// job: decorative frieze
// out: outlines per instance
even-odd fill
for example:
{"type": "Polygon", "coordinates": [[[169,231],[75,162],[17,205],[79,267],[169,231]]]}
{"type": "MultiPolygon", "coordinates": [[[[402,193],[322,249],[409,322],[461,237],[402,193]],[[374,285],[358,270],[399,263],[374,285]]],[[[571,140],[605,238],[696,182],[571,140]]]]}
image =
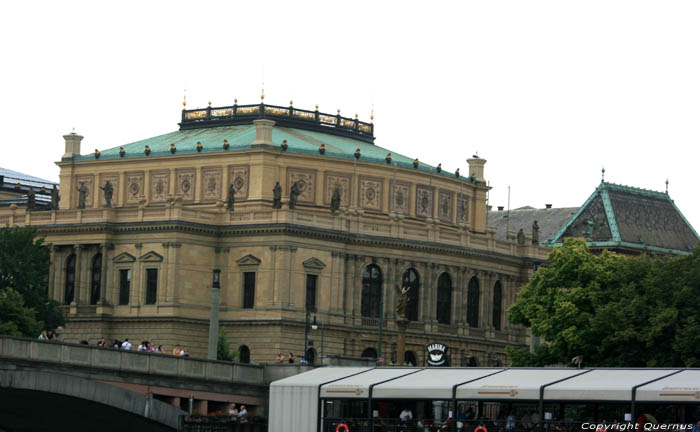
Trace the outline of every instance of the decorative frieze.
{"type": "Polygon", "coordinates": [[[368,177],[360,177],[359,186],[360,207],[365,209],[381,211],[382,207],[382,195],[383,180],[378,178],[368,177]]]}
{"type": "Polygon", "coordinates": [[[326,172],[324,179],[324,205],[330,205],[333,193],[336,187],[340,190],[340,205],[346,207],[350,206],[351,176],[348,174],[326,172]]]}
{"type": "Polygon", "coordinates": [[[439,192],[438,201],[438,217],[441,221],[451,223],[452,221],[454,194],[453,192],[441,189],[439,192]]]}
{"type": "Polygon", "coordinates": [[[409,213],[410,199],[410,187],[409,183],[397,182],[392,181],[390,187],[390,209],[394,212],[407,214],[409,213]]]}
{"type": "Polygon", "coordinates": [[[126,181],[126,191],[125,200],[126,204],[138,204],[145,195],[144,186],[144,172],[142,171],[140,172],[129,172],[125,173],[126,181]]]}
{"type": "Polygon", "coordinates": [[[149,201],[152,203],[158,203],[165,202],[167,198],[169,191],[169,187],[170,175],[168,171],[153,171],[150,176],[150,197],[149,201]]]}
{"type": "Polygon", "coordinates": [[[421,185],[416,185],[416,198],[415,213],[416,217],[421,218],[428,218],[433,216],[433,191],[432,187],[421,185]]]}
{"type": "Polygon", "coordinates": [[[222,175],[222,168],[207,168],[202,170],[202,175],[201,202],[214,202],[221,199],[222,175]]]}
{"type": "Polygon", "coordinates": [[[192,169],[176,169],[176,178],[175,193],[182,197],[183,202],[193,202],[195,198],[196,170],[192,169]]]}
{"type": "Polygon", "coordinates": [[[315,201],[315,187],[316,171],[312,170],[292,169],[287,169],[287,185],[285,192],[288,194],[292,186],[296,181],[299,192],[297,199],[297,202],[302,203],[309,203],[313,204],[315,201]]]}
{"type": "Polygon", "coordinates": [[[229,166],[229,183],[233,185],[235,190],[235,197],[236,201],[244,200],[248,198],[249,188],[249,166],[229,166]]]}

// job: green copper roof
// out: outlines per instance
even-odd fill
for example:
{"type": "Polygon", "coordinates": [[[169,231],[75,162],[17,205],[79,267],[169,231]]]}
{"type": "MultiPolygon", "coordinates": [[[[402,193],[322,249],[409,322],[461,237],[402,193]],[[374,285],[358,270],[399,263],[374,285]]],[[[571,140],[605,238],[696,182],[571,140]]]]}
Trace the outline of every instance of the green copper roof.
{"type": "MultiPolygon", "coordinates": [[[[201,153],[220,153],[251,149],[255,136],[255,126],[251,124],[183,130],[173,132],[123,145],[125,153],[124,158],[142,158],[171,155],[170,147],[173,143],[176,148],[176,155],[187,154],[198,154],[196,147],[199,141],[203,147],[201,153]],[[150,157],[145,155],[145,145],[151,149],[150,157]],[[224,140],[228,140],[229,146],[228,151],[223,148],[224,140]]],[[[385,158],[389,152],[392,156],[391,165],[413,169],[413,159],[367,142],[350,138],[313,131],[274,126],[272,137],[276,151],[283,151],[280,145],[286,139],[288,146],[287,153],[319,155],[319,146],[325,145],[325,157],[354,160],[354,153],[359,147],[361,155],[360,161],[386,164],[385,158]]],[[[100,151],[99,160],[120,159],[120,146],[100,151]]],[[[420,162],[417,169],[435,174],[454,178],[454,172],[443,171],[439,174],[433,166],[420,162]]],[[[86,161],[95,160],[94,153],[74,157],[74,161],[86,161]]]]}
{"type": "Polygon", "coordinates": [[[584,204],[568,221],[546,246],[560,246],[564,237],[584,237],[590,246],[609,247],[623,247],[651,251],[681,253],[687,253],[692,247],[700,242],[700,238],[667,194],[661,192],[602,182],[584,204]]]}

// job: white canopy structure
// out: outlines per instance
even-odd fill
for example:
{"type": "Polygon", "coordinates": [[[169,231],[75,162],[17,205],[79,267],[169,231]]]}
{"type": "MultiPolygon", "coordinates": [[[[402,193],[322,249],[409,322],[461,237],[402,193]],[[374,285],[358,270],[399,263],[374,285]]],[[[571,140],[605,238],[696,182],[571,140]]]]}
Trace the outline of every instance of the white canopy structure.
{"type": "Polygon", "coordinates": [[[272,383],[270,389],[270,432],[281,432],[289,430],[316,431],[319,425],[318,410],[322,399],[405,400],[451,400],[524,402],[616,402],[633,404],[637,401],[647,403],[689,403],[700,404],[700,369],[613,369],[527,368],[447,368],[367,367],[324,367],[272,383]]]}

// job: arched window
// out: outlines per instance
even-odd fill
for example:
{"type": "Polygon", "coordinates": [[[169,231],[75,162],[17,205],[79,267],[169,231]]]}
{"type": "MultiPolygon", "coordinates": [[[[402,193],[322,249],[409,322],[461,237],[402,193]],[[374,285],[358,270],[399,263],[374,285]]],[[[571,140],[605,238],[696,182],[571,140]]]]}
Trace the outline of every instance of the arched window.
{"type": "Polygon", "coordinates": [[[363,270],[362,287],[361,315],[367,317],[378,318],[380,308],[382,285],[382,273],[378,266],[371,264],[363,270]]]}
{"type": "Polygon", "coordinates": [[[493,326],[495,330],[501,330],[501,324],[502,302],[502,287],[500,281],[497,281],[494,287],[493,296],[493,326]]]}
{"type": "Polygon", "coordinates": [[[316,351],[312,348],[308,348],[306,352],[305,358],[307,363],[311,365],[315,365],[316,355],[316,351]]]}
{"type": "Polygon", "coordinates": [[[410,287],[408,294],[408,303],[406,307],[406,318],[411,321],[418,321],[418,310],[419,296],[420,282],[418,274],[416,270],[412,268],[410,268],[404,272],[402,279],[402,287],[410,287]]]}
{"type": "Polygon", "coordinates": [[[93,257],[92,264],[91,290],[90,293],[90,304],[95,305],[99,301],[100,297],[101,274],[102,272],[102,253],[98,253],[93,257]]]}
{"type": "Polygon", "coordinates": [[[65,304],[70,304],[74,300],[75,282],[75,277],[76,255],[72,253],[67,259],[66,266],[65,287],[64,296],[64,300],[65,304]]]}
{"type": "Polygon", "coordinates": [[[239,352],[239,362],[242,363],[250,363],[250,352],[249,348],[245,345],[241,345],[238,350],[239,352]]]}
{"type": "Polygon", "coordinates": [[[479,284],[477,277],[472,277],[468,284],[467,301],[467,321],[469,326],[475,328],[479,326],[479,284]]]}
{"type": "Polygon", "coordinates": [[[369,347],[371,348],[367,348],[362,352],[361,357],[366,358],[377,358],[377,353],[376,349],[369,347]]]}
{"type": "Polygon", "coordinates": [[[447,272],[441,274],[438,280],[437,303],[437,310],[436,315],[438,323],[443,324],[450,324],[451,320],[452,289],[452,283],[451,278],[447,272]]]}
{"type": "Polygon", "coordinates": [[[417,366],[417,362],[415,354],[413,351],[405,351],[404,356],[404,364],[413,366],[417,366]]]}

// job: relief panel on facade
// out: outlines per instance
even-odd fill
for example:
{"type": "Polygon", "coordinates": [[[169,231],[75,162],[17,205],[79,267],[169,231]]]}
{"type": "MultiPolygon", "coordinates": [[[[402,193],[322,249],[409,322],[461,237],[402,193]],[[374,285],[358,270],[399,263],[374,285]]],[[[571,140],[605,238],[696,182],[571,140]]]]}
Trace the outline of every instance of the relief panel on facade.
{"type": "Polygon", "coordinates": [[[220,168],[210,168],[202,171],[202,185],[201,202],[212,202],[221,199],[222,171],[220,168]]]}
{"type": "Polygon", "coordinates": [[[175,190],[176,195],[181,195],[183,202],[190,202],[194,201],[195,186],[196,178],[196,174],[195,170],[191,169],[192,170],[176,170],[176,181],[175,190]]]}
{"type": "MultiPolygon", "coordinates": [[[[113,188],[113,193],[111,202],[111,206],[114,207],[118,206],[120,203],[119,182],[119,178],[118,174],[107,174],[103,175],[100,175],[100,181],[99,186],[104,188],[106,181],[110,182],[113,188]]],[[[103,207],[107,204],[106,203],[103,190],[99,189],[100,201],[100,206],[103,207]]]]}
{"type": "Polygon", "coordinates": [[[416,217],[424,218],[433,217],[433,188],[428,186],[418,185],[416,187],[416,207],[415,211],[416,217]]]}
{"type": "Polygon", "coordinates": [[[410,199],[410,186],[408,183],[396,182],[392,181],[390,185],[390,209],[395,212],[407,214],[409,213],[410,199]]]}
{"type": "Polygon", "coordinates": [[[236,201],[244,200],[247,199],[249,190],[249,166],[230,166],[229,169],[229,183],[234,185],[235,191],[235,197],[236,201]]]}
{"type": "Polygon", "coordinates": [[[288,197],[293,183],[296,182],[299,189],[299,195],[296,202],[315,203],[315,171],[308,170],[288,169],[287,172],[287,187],[285,191],[288,197]]]}
{"type": "Polygon", "coordinates": [[[468,221],[468,217],[469,209],[468,211],[469,197],[459,192],[457,199],[457,223],[465,223],[468,221]]]}
{"type": "Polygon", "coordinates": [[[74,207],[77,207],[78,203],[79,192],[77,190],[80,186],[81,183],[84,183],[87,189],[85,200],[85,207],[89,208],[93,206],[94,184],[94,175],[89,175],[85,176],[77,176],[76,179],[75,186],[76,190],[74,194],[75,198],[74,207]]]}
{"type": "Polygon", "coordinates": [[[380,211],[382,208],[382,191],[383,181],[380,179],[368,177],[360,177],[359,193],[360,201],[360,207],[366,209],[380,211]]]}
{"type": "Polygon", "coordinates": [[[446,222],[452,222],[453,206],[454,199],[454,195],[451,191],[440,190],[438,198],[438,217],[441,221],[446,222]]]}
{"type": "Polygon", "coordinates": [[[337,173],[325,173],[325,180],[324,205],[330,205],[334,189],[338,187],[340,191],[341,199],[340,205],[346,207],[350,207],[351,176],[337,173]]]}
{"type": "Polygon", "coordinates": [[[169,192],[169,184],[170,176],[169,172],[165,171],[160,171],[151,173],[150,184],[150,202],[153,203],[165,202],[168,196],[169,192]]]}
{"type": "Polygon", "coordinates": [[[133,172],[131,173],[125,173],[126,186],[126,190],[125,199],[126,204],[138,204],[140,200],[144,197],[144,172],[133,172]]]}

